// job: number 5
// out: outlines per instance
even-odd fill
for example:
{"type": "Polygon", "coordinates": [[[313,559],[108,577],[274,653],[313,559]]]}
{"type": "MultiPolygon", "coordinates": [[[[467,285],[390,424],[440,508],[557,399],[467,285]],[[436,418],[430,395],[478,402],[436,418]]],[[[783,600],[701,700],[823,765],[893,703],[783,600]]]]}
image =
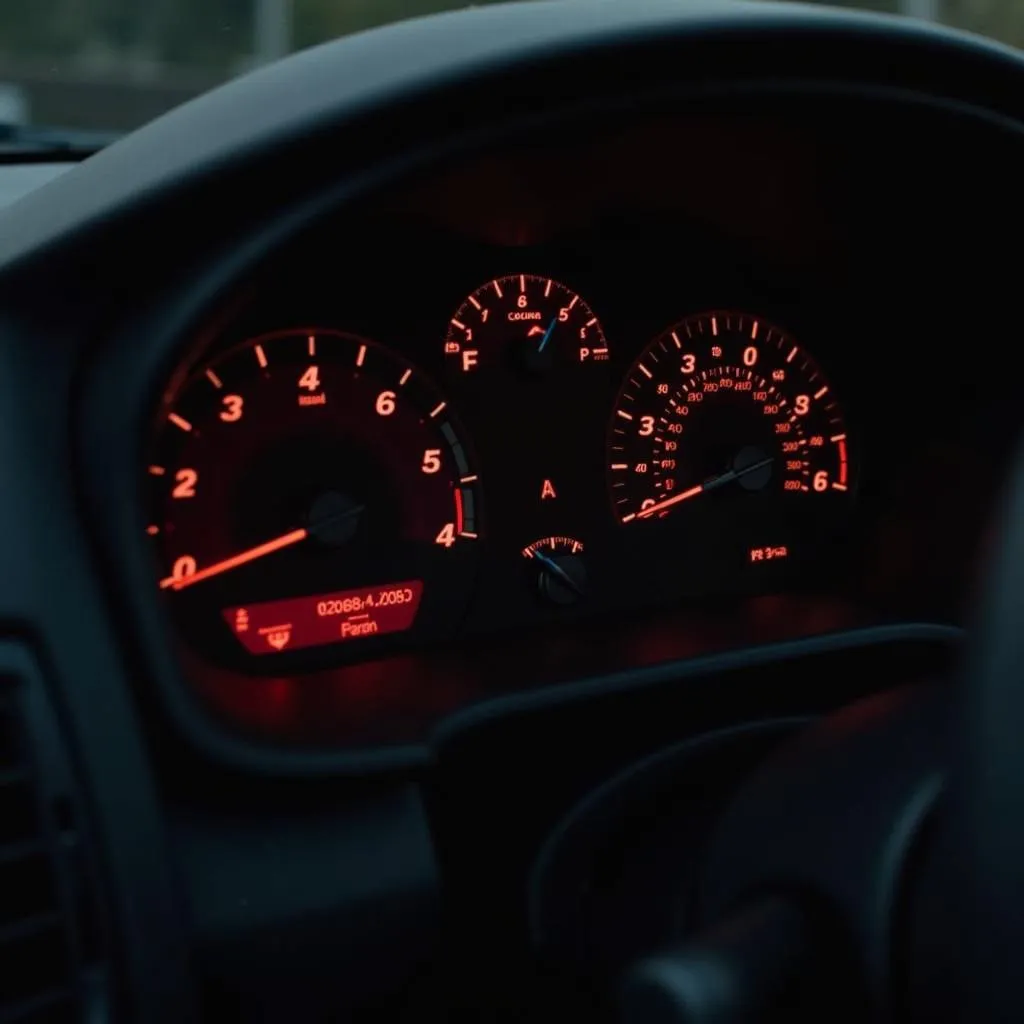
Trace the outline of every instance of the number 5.
{"type": "Polygon", "coordinates": [[[441,449],[427,449],[424,453],[421,469],[424,474],[434,474],[440,471],[442,465],[440,456],[441,454],[441,449]]]}

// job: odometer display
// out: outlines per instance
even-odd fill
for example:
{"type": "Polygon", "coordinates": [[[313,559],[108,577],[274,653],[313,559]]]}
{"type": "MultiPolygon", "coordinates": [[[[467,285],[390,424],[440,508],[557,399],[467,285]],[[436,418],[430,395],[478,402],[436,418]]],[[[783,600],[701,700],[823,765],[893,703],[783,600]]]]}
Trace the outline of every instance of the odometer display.
{"type": "Polygon", "coordinates": [[[850,491],[850,474],[846,425],[831,386],[815,361],[791,335],[755,316],[733,312],[712,312],[687,318],[657,337],[632,365],[616,401],[609,428],[608,471],[614,513],[622,524],[680,515],[702,504],[728,502],[734,508],[773,505],[788,501],[812,501],[850,491]]]}

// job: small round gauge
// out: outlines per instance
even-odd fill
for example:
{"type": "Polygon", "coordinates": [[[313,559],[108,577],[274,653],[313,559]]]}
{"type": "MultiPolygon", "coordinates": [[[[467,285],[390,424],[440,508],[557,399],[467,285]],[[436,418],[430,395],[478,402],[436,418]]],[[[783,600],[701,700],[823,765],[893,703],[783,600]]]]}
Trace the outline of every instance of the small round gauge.
{"type": "Polygon", "coordinates": [[[707,502],[803,499],[814,502],[846,493],[851,487],[846,426],[833,390],[814,359],[789,334],[757,317],[737,312],[711,312],[686,318],[655,339],[630,368],[613,410],[608,437],[608,472],[615,515],[623,523],[666,517],[707,502]]]}
{"type": "Polygon", "coordinates": [[[522,549],[522,556],[527,560],[538,595],[555,604],[564,605],[576,603],[585,597],[587,592],[587,574],[583,556],[584,546],[582,542],[568,536],[554,535],[533,542],[522,549]]]}
{"type": "Polygon", "coordinates": [[[608,361],[609,351],[601,325],[587,303],[565,285],[544,276],[518,274],[495,279],[477,289],[462,304],[451,319],[444,349],[449,365],[459,373],[470,376],[492,369],[506,367],[526,377],[542,376],[557,368],[575,368],[608,361]]]}
{"type": "Polygon", "coordinates": [[[355,640],[362,642],[396,632],[434,633],[450,626],[467,602],[480,527],[477,475],[447,403],[423,374],[383,346],[346,333],[320,329],[278,331],[245,342],[192,372],[165,402],[148,469],[151,515],[147,530],[157,547],[162,568],[160,584],[185,635],[202,648],[258,655],[355,640]]]}

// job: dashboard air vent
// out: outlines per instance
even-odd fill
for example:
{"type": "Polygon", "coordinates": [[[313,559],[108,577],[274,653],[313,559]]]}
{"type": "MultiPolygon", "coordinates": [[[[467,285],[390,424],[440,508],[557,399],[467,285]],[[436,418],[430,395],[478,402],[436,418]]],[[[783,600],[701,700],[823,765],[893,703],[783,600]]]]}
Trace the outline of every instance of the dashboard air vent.
{"type": "Polygon", "coordinates": [[[95,917],[91,909],[74,793],[66,755],[44,694],[31,680],[0,673],[0,1024],[49,1024],[106,1018],[99,994],[105,989],[95,956],[97,950],[95,917]]]}

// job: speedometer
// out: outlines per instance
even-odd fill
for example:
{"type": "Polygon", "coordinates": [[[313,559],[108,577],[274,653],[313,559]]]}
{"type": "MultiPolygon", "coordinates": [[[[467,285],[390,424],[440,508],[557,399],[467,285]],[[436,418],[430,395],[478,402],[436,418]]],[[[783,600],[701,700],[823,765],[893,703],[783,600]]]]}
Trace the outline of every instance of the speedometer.
{"type": "Polygon", "coordinates": [[[689,317],[658,336],[632,365],[616,401],[609,429],[607,463],[614,513],[622,524],[671,516],[698,502],[812,501],[847,493],[851,487],[846,426],[835,393],[814,359],[788,333],[758,317],[744,313],[715,311],[689,317]]]}

